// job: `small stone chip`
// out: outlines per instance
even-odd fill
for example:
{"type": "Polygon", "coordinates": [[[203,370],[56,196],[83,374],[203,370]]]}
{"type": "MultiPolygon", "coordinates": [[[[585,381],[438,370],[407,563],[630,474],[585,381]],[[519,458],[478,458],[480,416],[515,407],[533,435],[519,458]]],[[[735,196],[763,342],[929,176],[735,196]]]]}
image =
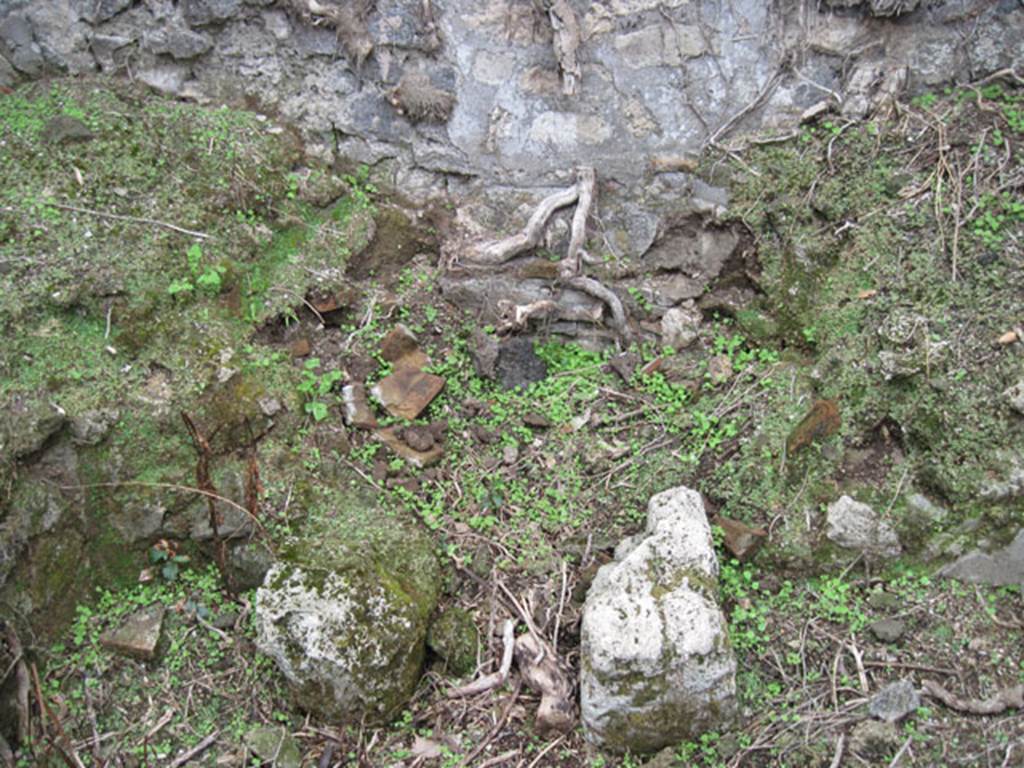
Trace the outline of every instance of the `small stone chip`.
{"type": "Polygon", "coordinates": [[[104,647],[121,654],[145,660],[154,659],[159,641],[166,608],[163,605],[157,604],[130,614],[119,627],[110,630],[101,635],[100,642],[104,647]]]}
{"type": "Polygon", "coordinates": [[[871,700],[868,705],[869,713],[878,720],[889,723],[895,723],[912,713],[921,705],[920,697],[913,684],[910,680],[904,679],[888,685],[879,691],[871,700]]]}
{"type": "Polygon", "coordinates": [[[385,336],[381,343],[381,355],[387,361],[393,363],[395,369],[407,368],[419,370],[430,364],[429,357],[419,349],[417,338],[404,324],[398,324],[385,336]]]}
{"type": "Polygon", "coordinates": [[[714,520],[714,524],[722,528],[724,533],[724,544],[727,550],[740,561],[746,561],[752,558],[761,547],[767,538],[767,531],[761,528],[754,528],[738,521],[718,515],[714,520]]]}
{"type": "Polygon", "coordinates": [[[898,619],[888,618],[876,621],[868,626],[868,630],[874,635],[877,640],[889,643],[895,643],[902,637],[906,630],[906,625],[904,621],[898,619]]]}
{"type": "Polygon", "coordinates": [[[394,453],[414,466],[421,468],[429,466],[438,462],[444,454],[442,445],[434,444],[428,451],[419,451],[411,447],[399,437],[396,428],[390,427],[383,429],[377,430],[376,434],[394,453]]]}

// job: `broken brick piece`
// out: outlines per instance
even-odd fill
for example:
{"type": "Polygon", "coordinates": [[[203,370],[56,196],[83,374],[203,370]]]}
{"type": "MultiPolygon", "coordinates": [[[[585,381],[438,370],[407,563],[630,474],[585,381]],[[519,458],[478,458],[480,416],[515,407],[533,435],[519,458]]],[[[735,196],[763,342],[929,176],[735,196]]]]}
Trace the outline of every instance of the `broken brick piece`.
{"type": "Polygon", "coordinates": [[[722,528],[724,535],[724,546],[736,559],[742,562],[751,559],[761,547],[769,534],[762,528],[754,528],[739,521],[724,517],[720,515],[715,517],[714,524],[722,528]]]}
{"type": "Polygon", "coordinates": [[[787,454],[791,455],[814,442],[825,439],[837,433],[841,425],[840,414],[837,403],[833,400],[820,400],[815,402],[808,413],[792,431],[786,441],[787,454]]]}
{"type": "Polygon", "coordinates": [[[444,387],[445,381],[442,377],[409,368],[399,368],[396,372],[384,378],[371,389],[371,393],[392,416],[410,420],[416,419],[444,387]]]}
{"type": "Polygon", "coordinates": [[[419,370],[428,365],[430,361],[427,355],[420,350],[417,340],[413,333],[403,324],[398,324],[387,334],[381,342],[381,355],[387,361],[392,363],[396,369],[407,368],[419,370]]]}

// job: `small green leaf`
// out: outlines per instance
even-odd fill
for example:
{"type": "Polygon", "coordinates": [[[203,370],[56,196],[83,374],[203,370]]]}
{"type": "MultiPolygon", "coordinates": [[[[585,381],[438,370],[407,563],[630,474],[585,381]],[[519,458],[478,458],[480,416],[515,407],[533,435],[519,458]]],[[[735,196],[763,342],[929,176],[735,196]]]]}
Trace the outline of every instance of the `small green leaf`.
{"type": "Polygon", "coordinates": [[[326,404],[318,401],[306,403],[305,410],[318,422],[326,418],[328,414],[328,409],[326,404]]]}
{"type": "Polygon", "coordinates": [[[194,288],[193,284],[187,279],[174,279],[169,285],[166,292],[173,297],[181,293],[186,293],[191,292],[194,288]]]}

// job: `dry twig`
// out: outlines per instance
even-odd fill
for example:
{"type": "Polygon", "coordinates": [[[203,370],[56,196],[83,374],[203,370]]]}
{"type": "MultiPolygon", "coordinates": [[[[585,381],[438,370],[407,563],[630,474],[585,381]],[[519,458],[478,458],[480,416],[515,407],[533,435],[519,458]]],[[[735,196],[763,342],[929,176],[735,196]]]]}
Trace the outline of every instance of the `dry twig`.
{"type": "Polygon", "coordinates": [[[115,214],[58,203],[48,203],[53,207],[60,209],[108,219],[163,227],[189,236],[201,239],[208,239],[212,236],[203,232],[188,229],[166,222],[149,218],[115,214]]]}
{"type": "Polygon", "coordinates": [[[208,735],[192,748],[181,755],[168,765],[168,768],[180,768],[198,757],[214,744],[219,735],[219,730],[208,735]]]}

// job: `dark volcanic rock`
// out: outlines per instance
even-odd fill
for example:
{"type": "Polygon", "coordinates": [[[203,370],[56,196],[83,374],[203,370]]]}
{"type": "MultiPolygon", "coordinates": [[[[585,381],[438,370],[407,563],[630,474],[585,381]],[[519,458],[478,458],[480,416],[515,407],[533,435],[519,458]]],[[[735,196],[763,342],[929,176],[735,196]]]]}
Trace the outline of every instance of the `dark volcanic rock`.
{"type": "Polygon", "coordinates": [[[513,337],[501,344],[495,369],[498,380],[504,389],[525,388],[532,383],[540,381],[547,377],[547,364],[535,354],[532,339],[525,337],[513,337]]]}

